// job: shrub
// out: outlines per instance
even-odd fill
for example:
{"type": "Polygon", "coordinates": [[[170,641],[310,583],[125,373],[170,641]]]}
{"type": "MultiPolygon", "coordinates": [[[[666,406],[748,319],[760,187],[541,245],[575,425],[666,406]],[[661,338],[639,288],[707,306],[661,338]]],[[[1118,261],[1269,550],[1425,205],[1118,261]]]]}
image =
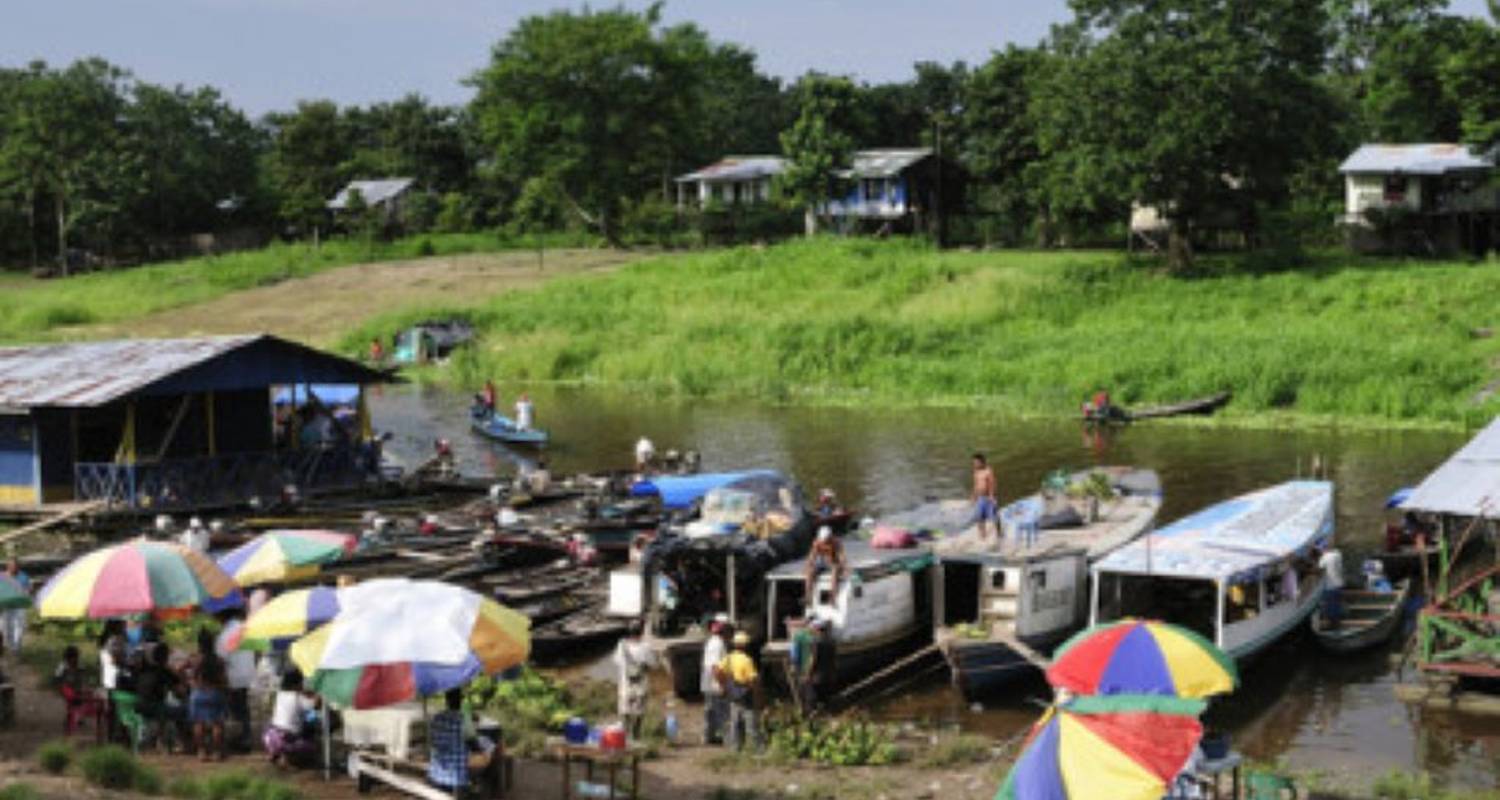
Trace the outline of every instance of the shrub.
{"type": "Polygon", "coordinates": [[[196,779],[186,776],[178,776],[166,785],[166,795],[181,800],[200,800],[203,796],[202,788],[196,779]]]}
{"type": "Polygon", "coordinates": [[[38,763],[45,772],[54,775],[58,775],[66,771],[72,762],[74,755],[73,747],[69,742],[61,740],[55,740],[43,744],[39,749],[37,755],[38,763]]]}
{"type": "Polygon", "coordinates": [[[931,747],[923,750],[916,756],[916,762],[921,766],[931,768],[942,768],[968,765],[988,760],[991,756],[992,741],[986,737],[970,734],[960,734],[941,738],[931,747]]]}
{"type": "Polygon", "coordinates": [[[809,760],[836,766],[886,765],[895,762],[898,754],[888,728],[862,720],[825,720],[789,718],[772,727],[768,748],[774,756],[800,760],[809,760]]]}
{"type": "Polygon", "coordinates": [[[133,782],[133,789],[140,794],[152,796],[160,795],[163,790],[163,780],[158,772],[148,765],[137,762],[133,782]]]}
{"type": "Polygon", "coordinates": [[[87,751],[79,760],[80,771],[88,782],[103,789],[116,790],[126,790],[134,787],[139,766],[131,753],[115,744],[87,751]]]}
{"type": "Polygon", "coordinates": [[[39,800],[40,796],[36,789],[29,784],[22,782],[16,782],[8,785],[0,789],[0,800],[39,800]]]}

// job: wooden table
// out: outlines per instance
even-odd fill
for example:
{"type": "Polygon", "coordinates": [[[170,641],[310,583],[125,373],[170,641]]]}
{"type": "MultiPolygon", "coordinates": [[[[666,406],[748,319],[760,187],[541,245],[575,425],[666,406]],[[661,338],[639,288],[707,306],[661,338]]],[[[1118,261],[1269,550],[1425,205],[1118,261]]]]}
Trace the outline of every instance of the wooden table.
{"type": "Polygon", "coordinates": [[[635,800],[639,797],[639,763],[644,750],[637,745],[628,745],[624,750],[605,750],[596,746],[571,744],[558,737],[548,737],[547,744],[549,751],[562,761],[563,800],[572,800],[574,795],[571,777],[571,764],[576,760],[586,764],[586,777],[592,782],[595,765],[607,767],[609,778],[609,799],[616,800],[616,778],[620,768],[628,765],[631,779],[628,797],[635,800]]]}

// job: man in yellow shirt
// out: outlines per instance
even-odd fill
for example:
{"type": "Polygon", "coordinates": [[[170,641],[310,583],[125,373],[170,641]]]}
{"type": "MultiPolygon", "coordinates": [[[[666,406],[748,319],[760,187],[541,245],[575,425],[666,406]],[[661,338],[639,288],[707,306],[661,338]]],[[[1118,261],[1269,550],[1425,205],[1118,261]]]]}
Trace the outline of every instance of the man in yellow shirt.
{"type": "Polygon", "coordinates": [[[729,723],[725,741],[728,748],[738,751],[743,737],[748,737],[756,750],[762,749],[762,741],[756,710],[756,704],[759,692],[759,674],[754,662],[745,650],[750,641],[748,634],[742,631],[736,633],[733,640],[733,650],[719,663],[717,671],[729,702],[729,723]]]}

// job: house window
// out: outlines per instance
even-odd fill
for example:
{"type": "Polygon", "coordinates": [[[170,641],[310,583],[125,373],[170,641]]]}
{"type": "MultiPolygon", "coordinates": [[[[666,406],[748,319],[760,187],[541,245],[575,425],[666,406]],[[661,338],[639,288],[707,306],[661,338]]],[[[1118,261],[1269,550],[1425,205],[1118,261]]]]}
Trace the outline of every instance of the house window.
{"type": "Polygon", "coordinates": [[[885,194],[885,181],[877,179],[868,179],[863,181],[864,189],[864,196],[867,201],[880,201],[884,200],[885,194]]]}
{"type": "Polygon", "coordinates": [[[1390,175],[1385,177],[1384,182],[1384,198],[1387,203],[1399,203],[1404,201],[1407,190],[1407,178],[1402,175],[1390,175]]]}

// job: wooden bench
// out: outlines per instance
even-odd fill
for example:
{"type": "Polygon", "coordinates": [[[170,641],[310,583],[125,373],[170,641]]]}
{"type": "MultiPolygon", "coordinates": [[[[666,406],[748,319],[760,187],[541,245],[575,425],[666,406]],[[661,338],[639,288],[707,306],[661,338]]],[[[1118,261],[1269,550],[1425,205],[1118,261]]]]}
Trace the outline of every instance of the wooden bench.
{"type": "MultiPolygon", "coordinates": [[[[451,800],[455,796],[425,781],[428,764],[418,760],[398,758],[388,754],[364,750],[350,751],[348,758],[348,771],[357,784],[357,789],[361,794],[369,792],[376,780],[413,796],[434,800],[451,800]]],[[[498,759],[496,797],[505,797],[512,785],[514,773],[514,760],[502,750],[496,752],[498,759]]]]}

